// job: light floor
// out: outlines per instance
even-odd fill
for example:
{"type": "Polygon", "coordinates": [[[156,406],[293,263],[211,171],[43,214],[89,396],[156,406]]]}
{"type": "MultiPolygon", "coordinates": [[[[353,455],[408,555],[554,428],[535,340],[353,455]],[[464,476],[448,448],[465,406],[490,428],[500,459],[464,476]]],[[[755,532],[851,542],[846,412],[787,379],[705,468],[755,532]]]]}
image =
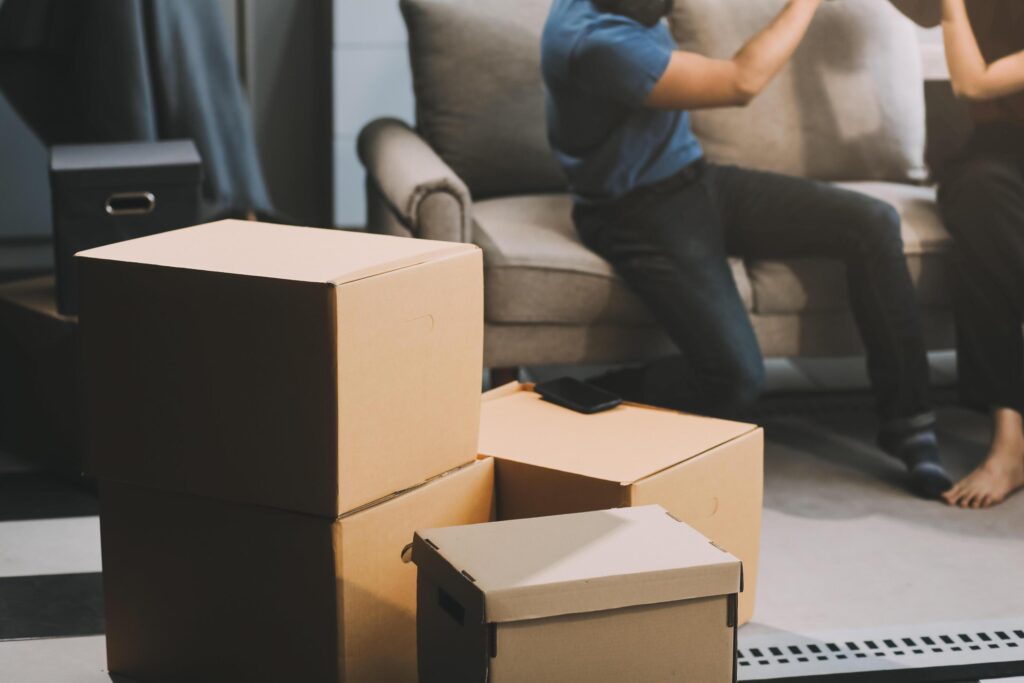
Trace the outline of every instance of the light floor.
{"type": "MultiPolygon", "coordinates": [[[[776,388],[801,391],[768,402],[764,420],[767,438],[762,560],[755,622],[743,628],[749,634],[869,627],[880,624],[917,624],[1024,616],[1024,494],[990,511],[962,511],[913,498],[904,492],[899,467],[871,447],[874,425],[867,399],[858,393],[825,396],[819,392],[858,387],[863,383],[858,363],[777,365],[770,370],[776,388]]],[[[31,471],[30,467],[0,455],[0,681],[93,682],[113,680],[104,670],[98,523],[94,499],[88,492],[31,471]]],[[[948,464],[957,475],[967,471],[984,452],[988,428],[984,418],[952,407],[940,410],[941,437],[948,464]]],[[[941,358],[936,364],[937,379],[948,378],[941,358]]]]}

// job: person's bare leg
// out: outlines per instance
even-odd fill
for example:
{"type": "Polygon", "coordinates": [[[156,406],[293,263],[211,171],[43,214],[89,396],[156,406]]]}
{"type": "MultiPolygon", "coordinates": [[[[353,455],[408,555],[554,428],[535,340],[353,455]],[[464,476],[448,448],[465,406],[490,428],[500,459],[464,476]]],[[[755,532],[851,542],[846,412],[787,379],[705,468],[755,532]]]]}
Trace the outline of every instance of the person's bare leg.
{"type": "Polygon", "coordinates": [[[973,509],[986,508],[1001,503],[1010,495],[1024,486],[1024,417],[1014,409],[998,408],[993,411],[994,434],[989,453],[984,462],[942,497],[951,505],[973,509]]]}

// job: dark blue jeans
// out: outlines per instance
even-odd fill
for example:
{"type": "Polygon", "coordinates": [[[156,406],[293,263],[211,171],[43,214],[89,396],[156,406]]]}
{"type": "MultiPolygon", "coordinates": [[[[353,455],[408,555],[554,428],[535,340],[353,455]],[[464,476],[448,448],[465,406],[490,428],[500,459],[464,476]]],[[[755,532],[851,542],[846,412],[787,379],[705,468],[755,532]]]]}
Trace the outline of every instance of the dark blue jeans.
{"type": "Polygon", "coordinates": [[[886,203],[826,183],[700,162],[675,177],[605,205],[578,204],[573,216],[583,242],[612,263],[619,274],[644,301],[680,349],[681,355],[652,363],[645,374],[645,395],[649,401],[683,410],[718,416],[741,415],[762,392],[764,377],[762,354],[727,260],[730,255],[759,260],[818,256],[835,260],[837,267],[845,266],[853,312],[867,350],[868,367],[882,419],[893,421],[926,416],[929,411],[927,361],[913,287],[904,256],[898,213],[886,203]]]}

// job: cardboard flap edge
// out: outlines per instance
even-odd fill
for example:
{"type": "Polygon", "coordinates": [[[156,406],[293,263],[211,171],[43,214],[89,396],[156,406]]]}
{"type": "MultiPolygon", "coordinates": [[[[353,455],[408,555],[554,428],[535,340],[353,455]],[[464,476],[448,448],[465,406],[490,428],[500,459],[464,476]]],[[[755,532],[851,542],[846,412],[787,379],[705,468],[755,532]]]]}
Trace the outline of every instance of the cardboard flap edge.
{"type": "Polygon", "coordinates": [[[611,577],[583,582],[575,581],[539,587],[498,589],[487,592],[486,617],[489,622],[501,623],[660,604],[738,594],[741,581],[740,562],[727,553],[723,563],[706,567],[701,572],[691,569],[654,572],[648,574],[611,577]]]}

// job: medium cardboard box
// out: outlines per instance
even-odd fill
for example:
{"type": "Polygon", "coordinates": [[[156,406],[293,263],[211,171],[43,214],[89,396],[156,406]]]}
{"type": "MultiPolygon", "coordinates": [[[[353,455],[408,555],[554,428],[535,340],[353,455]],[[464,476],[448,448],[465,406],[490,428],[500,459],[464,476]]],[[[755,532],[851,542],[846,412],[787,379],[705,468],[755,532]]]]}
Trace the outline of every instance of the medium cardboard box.
{"type": "Polygon", "coordinates": [[[596,415],[583,415],[542,400],[529,385],[510,384],[486,393],[482,406],[479,453],[495,457],[499,519],[513,519],[656,503],[744,561],[746,588],[739,601],[740,624],[748,622],[752,615],[755,601],[763,494],[763,431],[754,425],[706,418],[629,403],[596,415]]]}
{"type": "Polygon", "coordinates": [[[462,465],[476,456],[482,350],[482,260],[477,246],[237,221],[223,221],[128,241],[79,253],[86,454],[88,472],[101,479],[333,517],[462,465]]]}
{"type": "Polygon", "coordinates": [[[413,544],[413,559],[418,567],[419,670],[421,683],[619,683],[625,681],[725,683],[735,681],[736,595],[742,583],[741,563],[657,505],[420,531],[413,544]]]}
{"type": "Polygon", "coordinates": [[[488,460],[470,464],[404,493],[333,519],[165,492],[106,481],[100,481],[101,524],[106,606],[106,637],[110,671],[146,681],[273,682],[416,683],[416,567],[401,558],[416,528],[486,522],[493,516],[493,463],[488,460]]]}
{"type": "Polygon", "coordinates": [[[78,420],[78,326],[76,318],[62,315],[56,310],[54,278],[50,276],[0,284],[0,435],[4,449],[27,457],[58,473],[77,476],[82,472],[78,420]]]}

